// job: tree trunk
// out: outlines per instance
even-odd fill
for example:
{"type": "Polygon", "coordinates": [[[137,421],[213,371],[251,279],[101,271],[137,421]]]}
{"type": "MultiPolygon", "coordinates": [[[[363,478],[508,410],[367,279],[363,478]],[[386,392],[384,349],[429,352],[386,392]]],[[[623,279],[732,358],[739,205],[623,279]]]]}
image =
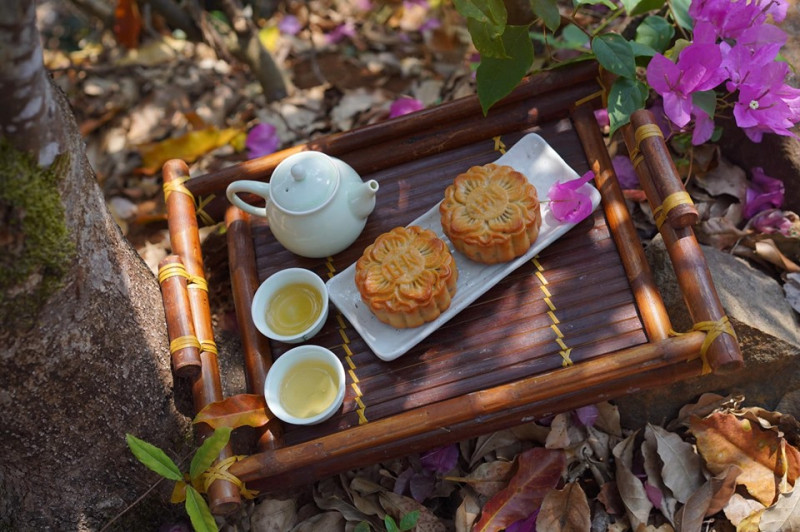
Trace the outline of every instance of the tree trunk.
{"type": "Polygon", "coordinates": [[[175,409],[165,324],[158,284],[112,220],[85,154],[74,117],[63,94],[52,84],[44,68],[39,35],[35,25],[35,3],[24,0],[0,1],[0,170],[0,426],[3,447],[0,456],[0,530],[96,530],[117,515],[155,482],[157,477],[136,461],[126,447],[126,431],[161,447],[177,461],[186,454],[187,418],[175,409]]]}

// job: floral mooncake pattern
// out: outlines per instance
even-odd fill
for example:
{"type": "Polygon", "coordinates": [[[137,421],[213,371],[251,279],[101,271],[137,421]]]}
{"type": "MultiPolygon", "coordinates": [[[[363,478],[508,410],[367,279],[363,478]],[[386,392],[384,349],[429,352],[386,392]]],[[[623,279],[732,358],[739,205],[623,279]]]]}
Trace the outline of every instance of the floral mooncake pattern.
{"type": "Polygon", "coordinates": [[[483,166],[474,166],[456,177],[453,183],[445,190],[445,197],[439,207],[442,228],[458,252],[477,262],[492,264],[509,261],[525,253],[537,238],[541,224],[540,205],[535,187],[523,175],[509,166],[487,164],[483,166]]]}
{"type": "Polygon", "coordinates": [[[451,298],[455,293],[458,275],[457,266],[446,244],[431,231],[417,226],[395,228],[379,236],[364,252],[356,264],[355,282],[362,299],[379,320],[396,328],[407,328],[416,327],[435,319],[450,306],[451,298]]]}

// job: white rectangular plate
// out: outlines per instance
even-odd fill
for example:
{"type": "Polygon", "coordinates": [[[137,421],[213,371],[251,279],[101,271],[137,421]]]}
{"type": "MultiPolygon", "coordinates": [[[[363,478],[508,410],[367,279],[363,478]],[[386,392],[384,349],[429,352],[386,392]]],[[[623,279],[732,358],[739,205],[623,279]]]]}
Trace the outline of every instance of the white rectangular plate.
{"type": "MultiPolygon", "coordinates": [[[[453,245],[442,232],[438,204],[408,225],[417,225],[431,230],[446,242],[454,257],[459,273],[456,292],[449,308],[436,319],[415,328],[397,329],[379,321],[362,301],[354,281],[355,263],[327,282],[330,299],[352,325],[379,358],[386,361],[394,360],[404,354],[487,291],[503,278],[536,255],[575,225],[571,223],[560,223],[553,217],[546,194],[553,183],[578,179],[578,175],[539,135],[531,133],[523,137],[510,149],[496,160],[495,164],[508,165],[525,175],[536,188],[541,204],[542,223],[538,237],[531,248],[523,255],[507,263],[487,265],[472,261],[454,250],[453,245]]],[[[587,183],[579,190],[591,198],[592,211],[599,205],[600,195],[595,188],[587,183]]]]}

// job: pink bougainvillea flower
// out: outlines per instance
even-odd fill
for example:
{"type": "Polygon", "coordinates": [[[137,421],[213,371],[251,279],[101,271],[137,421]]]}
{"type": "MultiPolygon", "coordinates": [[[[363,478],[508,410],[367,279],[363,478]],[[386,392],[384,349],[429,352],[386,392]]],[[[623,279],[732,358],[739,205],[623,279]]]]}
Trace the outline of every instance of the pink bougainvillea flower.
{"type": "Polygon", "coordinates": [[[751,169],[752,178],[747,187],[743,215],[745,219],[749,219],[759,212],[772,208],[780,208],[784,200],[784,185],[781,180],[767,176],[761,167],[755,167],[751,169]]]}
{"type": "Polygon", "coordinates": [[[335,44],[346,38],[351,38],[356,36],[356,30],[354,24],[349,21],[338,26],[331,32],[326,35],[326,41],[330,44],[335,44]]]}
{"type": "Polygon", "coordinates": [[[354,0],[353,5],[358,9],[362,11],[368,11],[372,8],[372,4],[371,0],[354,0]]]}
{"type": "Polygon", "coordinates": [[[287,15],[280,20],[277,26],[281,33],[291,35],[296,35],[302,29],[302,25],[296,17],[292,15],[287,15]]]}
{"type": "Polygon", "coordinates": [[[679,127],[685,126],[691,119],[692,93],[712,89],[726,79],[726,72],[720,68],[722,57],[718,46],[711,44],[692,44],[681,52],[677,64],[658,53],[651,60],[647,69],[647,81],[656,92],[662,96],[667,117],[679,127]]]}
{"type": "Polygon", "coordinates": [[[708,141],[713,135],[715,124],[713,119],[703,110],[698,105],[693,105],[692,113],[695,119],[694,128],[692,134],[692,145],[700,145],[708,141]]]}
{"type": "Polygon", "coordinates": [[[270,154],[276,151],[280,144],[280,139],[276,133],[276,129],[273,125],[266,123],[259,123],[248,132],[245,144],[248,151],[248,156],[250,159],[270,154]]]}
{"type": "Polygon", "coordinates": [[[598,418],[599,416],[599,411],[596,405],[590,405],[578,408],[573,412],[575,412],[575,416],[580,424],[585,427],[592,427],[598,418]]]}
{"type": "Polygon", "coordinates": [[[760,25],[766,21],[768,13],[778,23],[785,18],[787,7],[787,0],[739,0],[735,1],[727,0],[693,0],[689,8],[689,14],[695,22],[708,22],[714,27],[719,37],[725,39],[737,39],[743,32],[749,28],[760,25]]]}
{"type": "Polygon", "coordinates": [[[418,29],[418,31],[422,32],[427,31],[431,31],[437,29],[441,26],[441,20],[432,17],[427,19],[422,23],[418,29]]]}
{"type": "Polygon", "coordinates": [[[800,92],[787,86],[776,88],[755,87],[748,85],[741,85],[739,89],[738,101],[734,104],[733,114],[739,127],[743,128],[748,137],[755,142],[760,142],[764,133],[769,132],[780,135],[797,137],[791,130],[798,118],[797,111],[793,108],[800,92]],[[782,98],[785,94],[787,99],[782,98]]]}
{"type": "Polygon", "coordinates": [[[401,97],[393,102],[390,107],[390,111],[389,118],[393,118],[424,109],[424,104],[420,101],[416,99],[408,97],[401,97]]]}
{"type": "Polygon", "coordinates": [[[610,126],[610,121],[607,108],[602,108],[594,111],[594,116],[600,128],[604,128],[610,126]]]}
{"type": "Polygon", "coordinates": [[[619,183],[622,189],[635,189],[639,187],[639,183],[638,178],[632,163],[629,157],[624,155],[617,155],[612,158],[612,164],[619,183]]]}
{"type": "Polygon", "coordinates": [[[779,233],[785,236],[789,237],[798,235],[793,235],[794,222],[787,216],[785,212],[779,209],[769,209],[758,213],[751,219],[750,226],[754,229],[761,233],[768,234],[779,233]]]}
{"type": "Polygon", "coordinates": [[[582,186],[589,181],[594,178],[594,171],[589,171],[579,178],[562,183],[558,182],[552,185],[548,192],[548,197],[550,201],[550,205],[553,215],[559,222],[563,222],[576,224],[588,216],[592,211],[591,197],[579,191],[582,186]]]}

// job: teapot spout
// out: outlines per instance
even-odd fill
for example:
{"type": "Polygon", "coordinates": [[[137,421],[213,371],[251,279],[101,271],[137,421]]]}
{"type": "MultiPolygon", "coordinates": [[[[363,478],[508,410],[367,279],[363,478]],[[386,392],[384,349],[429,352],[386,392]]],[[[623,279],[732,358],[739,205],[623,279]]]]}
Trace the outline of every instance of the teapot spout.
{"type": "Polygon", "coordinates": [[[348,201],[349,199],[350,208],[353,215],[360,219],[364,219],[368,217],[374,209],[376,201],[376,194],[379,188],[378,182],[373,179],[362,184],[350,191],[348,201]]]}

